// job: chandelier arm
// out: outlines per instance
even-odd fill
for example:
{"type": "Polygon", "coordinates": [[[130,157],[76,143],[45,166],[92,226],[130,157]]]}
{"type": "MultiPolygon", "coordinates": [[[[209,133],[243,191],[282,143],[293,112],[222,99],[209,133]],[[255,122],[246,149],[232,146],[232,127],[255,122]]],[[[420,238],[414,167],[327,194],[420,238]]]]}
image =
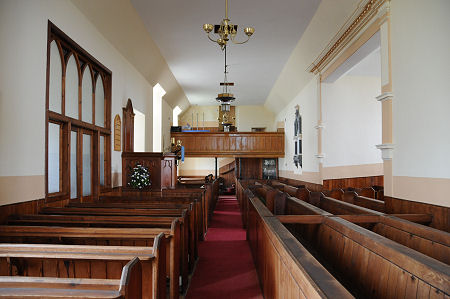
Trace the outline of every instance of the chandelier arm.
{"type": "Polygon", "coordinates": [[[218,40],[214,40],[214,39],[210,37],[210,33],[207,34],[207,35],[209,39],[210,41],[211,39],[211,41],[216,43],[217,41],[218,40]]]}
{"type": "Polygon", "coordinates": [[[249,41],[250,39],[250,37],[247,37],[247,40],[246,40],[242,42],[238,42],[233,39],[230,40],[235,44],[243,44],[249,41]]]}

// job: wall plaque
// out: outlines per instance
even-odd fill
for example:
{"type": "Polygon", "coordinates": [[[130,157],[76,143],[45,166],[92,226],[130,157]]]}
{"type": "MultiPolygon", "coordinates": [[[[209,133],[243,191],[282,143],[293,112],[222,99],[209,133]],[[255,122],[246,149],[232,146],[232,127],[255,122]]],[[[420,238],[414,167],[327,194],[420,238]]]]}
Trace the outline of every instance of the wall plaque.
{"type": "Polygon", "coordinates": [[[121,120],[119,115],[117,114],[114,119],[114,151],[121,151],[121,120]]]}

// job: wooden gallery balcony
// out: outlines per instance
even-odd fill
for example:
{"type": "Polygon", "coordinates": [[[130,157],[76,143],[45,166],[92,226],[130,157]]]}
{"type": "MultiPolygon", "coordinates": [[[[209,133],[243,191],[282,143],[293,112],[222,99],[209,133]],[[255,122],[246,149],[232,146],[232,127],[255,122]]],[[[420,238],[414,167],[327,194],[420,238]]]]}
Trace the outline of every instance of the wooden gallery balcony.
{"type": "Polygon", "coordinates": [[[284,144],[284,132],[182,132],[178,133],[171,133],[171,137],[174,137],[176,141],[181,140],[182,144],[185,148],[185,155],[188,157],[260,157],[269,158],[284,157],[285,153],[284,144]]]}

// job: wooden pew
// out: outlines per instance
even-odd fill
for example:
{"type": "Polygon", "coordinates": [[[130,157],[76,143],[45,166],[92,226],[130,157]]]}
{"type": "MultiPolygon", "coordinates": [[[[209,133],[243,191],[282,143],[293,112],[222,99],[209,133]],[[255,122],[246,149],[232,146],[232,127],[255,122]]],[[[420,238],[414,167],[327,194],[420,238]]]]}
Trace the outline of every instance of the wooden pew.
{"type": "MultiPolygon", "coordinates": [[[[312,248],[316,258],[324,264],[330,272],[342,282],[356,296],[364,298],[417,298],[428,298],[434,296],[441,298],[450,291],[450,266],[420,253],[336,216],[314,216],[322,219],[298,219],[302,226],[310,220],[314,223],[320,223],[318,233],[314,236],[298,235],[299,240],[307,243],[308,248],[312,248]],[[423,291],[427,292],[426,296],[420,295],[423,291]]],[[[292,224],[296,221],[291,218],[288,223],[292,224]]],[[[364,217],[375,217],[371,215],[360,215],[364,217]]],[[[291,216],[301,218],[310,216],[291,216]]],[[[382,218],[389,218],[384,216],[374,216],[382,218]]],[[[290,216],[278,216],[284,218],[290,216]]]]}
{"type": "MultiPolygon", "coordinates": [[[[192,206],[191,204],[167,204],[174,207],[172,209],[154,208],[152,207],[161,207],[165,205],[164,203],[148,203],[144,202],[140,203],[133,202],[123,203],[90,203],[85,205],[81,204],[71,208],[47,208],[41,209],[41,214],[65,215],[108,216],[147,216],[170,217],[180,217],[180,222],[182,235],[180,243],[182,251],[181,259],[189,264],[189,269],[193,270],[194,263],[198,256],[198,240],[196,230],[195,213],[188,214],[189,218],[186,215],[192,206]],[[189,263],[188,257],[193,257],[189,263]],[[184,256],[186,249],[188,256],[184,256]]],[[[187,275],[188,268],[186,267],[182,272],[184,277],[183,281],[187,282],[187,275]]],[[[184,267],[185,263],[180,263],[184,267]]]]}
{"type": "MultiPolygon", "coordinates": [[[[173,224],[174,219],[179,219],[182,224],[183,218],[171,217],[132,216],[99,216],[77,215],[16,215],[9,218],[7,224],[14,225],[62,226],[69,227],[127,227],[142,228],[146,227],[153,228],[171,228],[173,224]]],[[[187,284],[188,271],[192,271],[194,267],[196,258],[194,251],[193,242],[195,242],[195,235],[189,233],[186,226],[181,226],[180,245],[180,263],[183,280],[182,286],[184,291],[187,284]]]]}
{"type": "Polygon", "coordinates": [[[134,258],[123,267],[120,279],[87,279],[65,278],[37,277],[12,277],[4,276],[0,277],[0,298],[52,298],[56,299],[75,298],[114,298],[137,299],[142,298],[141,293],[141,277],[139,274],[139,258],[134,258]]]}
{"type": "Polygon", "coordinates": [[[179,222],[176,218],[171,229],[153,228],[125,228],[81,227],[61,227],[39,226],[0,226],[0,241],[4,243],[31,243],[38,244],[43,243],[54,244],[77,245],[128,246],[152,246],[156,237],[163,231],[169,242],[166,267],[170,280],[170,298],[178,298],[179,294],[180,260],[180,227],[179,222]]]}
{"type": "Polygon", "coordinates": [[[353,296],[309,253],[270,212],[259,199],[250,192],[246,192],[243,196],[250,195],[247,199],[249,203],[248,236],[249,243],[256,266],[262,288],[264,298],[353,298],[353,296]]]}
{"type": "Polygon", "coordinates": [[[153,247],[98,246],[34,244],[0,244],[0,276],[22,276],[41,277],[111,279],[120,279],[123,266],[131,260],[138,256],[140,265],[139,270],[142,294],[142,298],[166,299],[166,261],[165,236],[161,233],[155,239],[153,247]]]}
{"type": "Polygon", "coordinates": [[[349,203],[353,204],[370,209],[384,213],[386,212],[385,205],[384,201],[382,201],[375,199],[359,195],[356,192],[352,191],[348,191],[343,193],[341,200],[349,203]]]}
{"type": "Polygon", "coordinates": [[[266,207],[274,214],[283,214],[285,210],[285,197],[281,191],[270,186],[266,185],[261,186],[253,189],[253,192],[261,196],[264,200],[266,207]]]}
{"type": "MultiPolygon", "coordinates": [[[[205,233],[203,225],[205,212],[204,211],[205,200],[203,191],[193,190],[196,192],[190,192],[174,193],[170,195],[160,196],[145,196],[140,197],[136,195],[129,194],[121,195],[104,195],[100,197],[100,203],[110,203],[132,204],[153,205],[153,207],[162,209],[167,208],[176,208],[177,205],[182,204],[189,204],[193,206],[189,208],[190,222],[195,225],[195,231],[198,236],[197,239],[203,240],[204,234],[205,233]]],[[[177,188],[172,190],[178,190],[177,188]]]]}

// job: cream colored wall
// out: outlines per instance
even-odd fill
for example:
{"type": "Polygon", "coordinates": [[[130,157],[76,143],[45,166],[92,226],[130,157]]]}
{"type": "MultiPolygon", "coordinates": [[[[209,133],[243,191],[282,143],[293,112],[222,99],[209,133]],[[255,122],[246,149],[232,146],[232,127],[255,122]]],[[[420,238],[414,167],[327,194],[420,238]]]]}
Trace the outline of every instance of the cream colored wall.
{"type": "Polygon", "coordinates": [[[448,195],[450,191],[450,119],[449,115],[450,109],[449,91],[450,73],[448,69],[450,62],[449,50],[450,46],[450,37],[448,31],[450,27],[450,19],[448,15],[450,8],[450,1],[445,0],[423,1],[396,0],[391,2],[392,79],[393,85],[393,131],[395,148],[392,162],[393,172],[393,192],[395,197],[403,198],[446,206],[450,206],[450,199],[448,195]]]}
{"type": "MultiPolygon", "coordinates": [[[[0,135],[2,139],[0,146],[0,204],[14,203],[45,197],[45,109],[46,68],[47,52],[47,23],[49,19],[81,46],[112,71],[112,120],[117,113],[122,117],[122,110],[128,98],[132,99],[135,108],[145,113],[148,123],[151,123],[152,86],[144,76],[107,39],[70,1],[48,0],[42,1],[6,0],[0,2],[0,75],[0,135]]],[[[121,152],[112,151],[113,186],[121,185],[121,152]]],[[[101,18],[108,18],[110,11],[103,8],[101,18]]],[[[158,77],[163,68],[156,68],[152,76],[158,77]]],[[[113,10],[118,1],[112,1],[108,7],[113,10]]],[[[127,15],[123,15],[122,23],[126,23],[127,15]]],[[[146,127],[147,136],[153,132],[146,127]]],[[[164,76],[168,76],[166,68],[164,76]]],[[[147,53],[149,59],[153,56],[147,53]]]]}
{"type": "Polygon", "coordinates": [[[314,76],[306,70],[321,52],[353,12],[361,0],[322,0],[315,14],[300,40],[291,55],[274,85],[264,105],[276,114],[280,112],[287,105],[307,86],[314,76]]]}
{"type": "Polygon", "coordinates": [[[179,116],[179,125],[184,126],[188,123],[193,127],[197,128],[197,115],[198,117],[198,128],[207,127],[218,127],[218,120],[217,120],[219,113],[219,105],[214,105],[212,106],[190,106],[187,110],[183,110],[183,111],[179,116]]]}
{"type": "Polygon", "coordinates": [[[209,174],[215,174],[215,158],[185,158],[185,161],[180,164],[178,168],[178,172],[180,176],[205,176],[209,174]]]}
{"type": "MultiPolygon", "coordinates": [[[[266,127],[266,131],[274,131],[274,115],[272,112],[262,105],[244,105],[242,106],[236,106],[236,124],[238,131],[245,132],[251,131],[251,127],[266,127]]],[[[204,127],[217,127],[218,125],[219,105],[215,105],[213,106],[190,106],[188,110],[184,111],[179,118],[179,125],[183,126],[188,123],[195,128],[197,127],[197,114],[198,116],[198,124],[199,128],[203,128],[203,115],[204,117],[204,127]]]]}
{"type": "Polygon", "coordinates": [[[244,105],[242,106],[236,106],[236,126],[238,131],[245,132],[250,132],[253,127],[265,127],[267,131],[274,131],[274,119],[275,117],[273,113],[265,107],[261,105],[244,105]]]}

